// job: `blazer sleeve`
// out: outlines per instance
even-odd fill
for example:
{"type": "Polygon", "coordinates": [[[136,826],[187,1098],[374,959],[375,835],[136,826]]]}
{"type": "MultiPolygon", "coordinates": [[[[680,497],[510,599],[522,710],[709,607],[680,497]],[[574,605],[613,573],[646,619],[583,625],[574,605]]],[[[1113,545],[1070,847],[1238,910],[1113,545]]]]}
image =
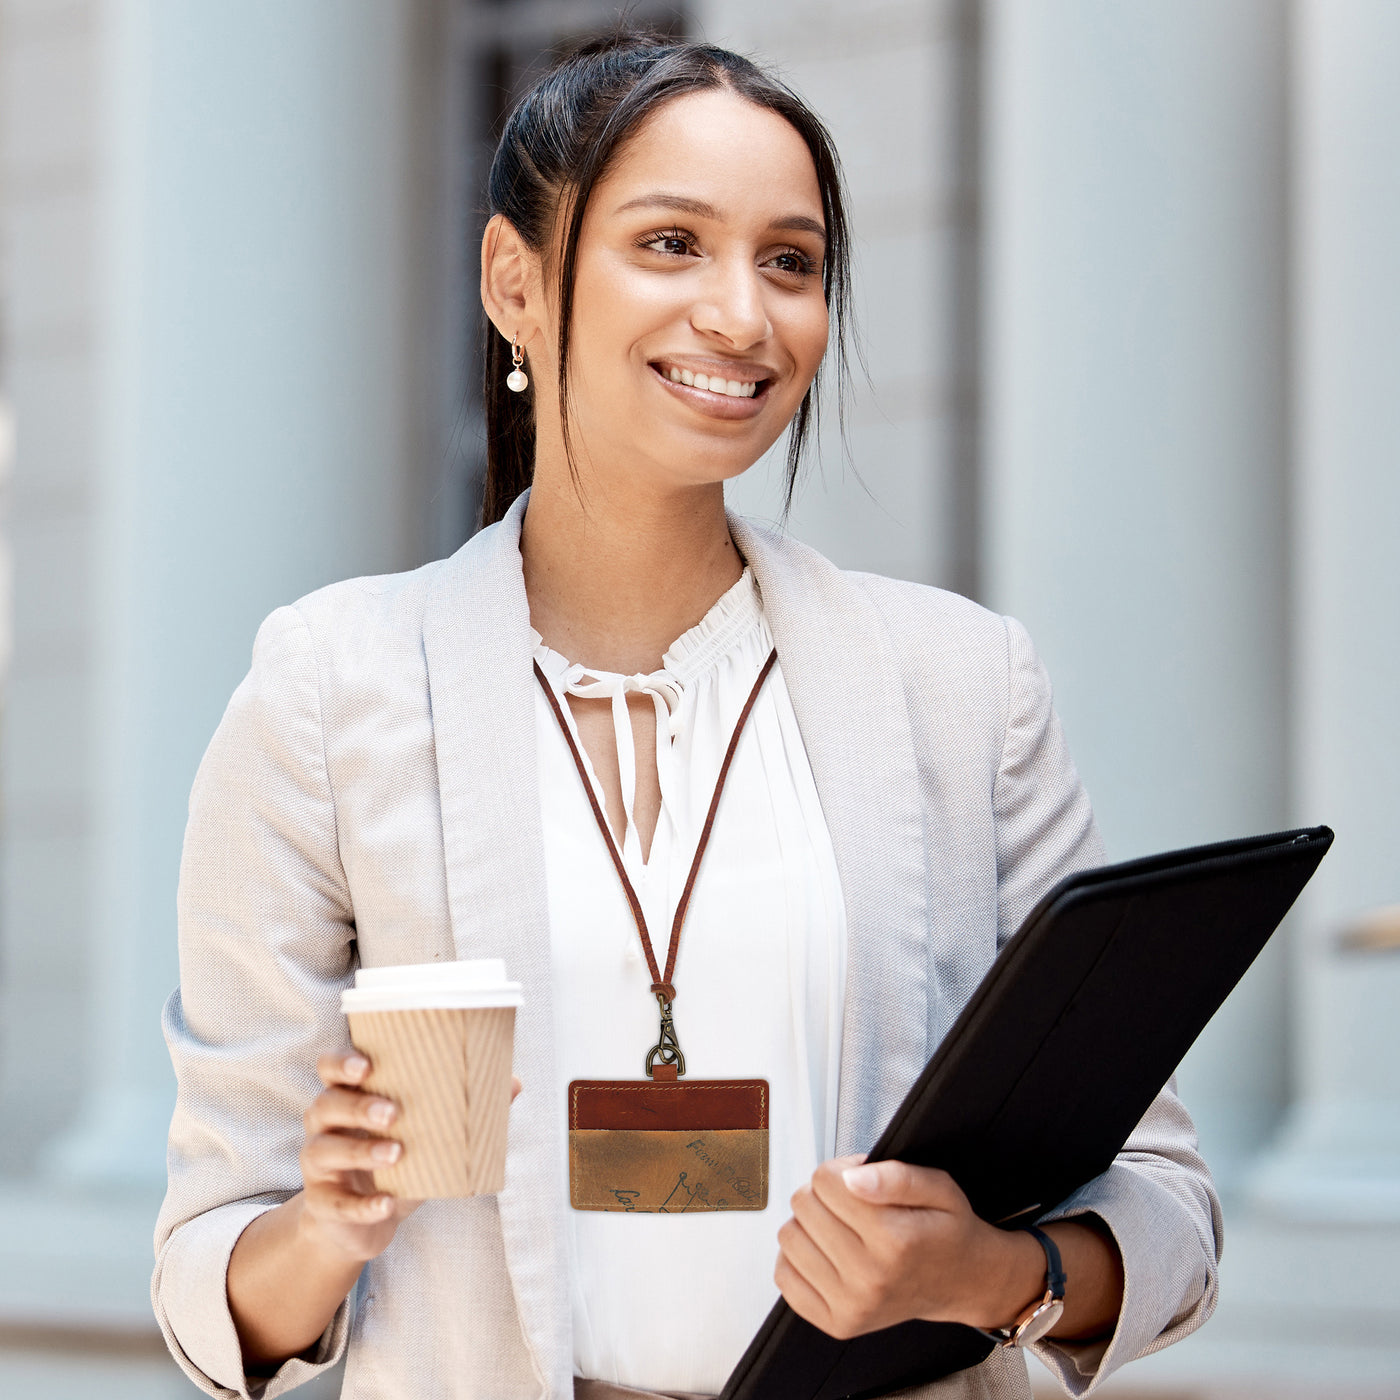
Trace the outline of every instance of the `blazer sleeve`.
{"type": "Polygon", "coordinates": [[[321,1088],[314,1069],[317,1056],[347,1043],[338,994],[351,977],[355,954],[352,909],[338,850],[335,809],[324,753],[317,667],[307,623],[294,608],[273,612],[257,633],[251,672],[237,690],[199,768],[190,802],[178,893],[180,985],[165,1007],[164,1028],[179,1085],[168,1150],[169,1188],[158,1220],[152,1294],[155,1311],[173,1356],[194,1381],[212,1396],[270,1399],[338,1361],[347,1343],[349,1307],[343,1304],[318,1344],[268,1378],[247,1378],[227,1301],[225,1272],[234,1243],[253,1218],[299,1190],[304,1110],[321,1088]]]}
{"type": "MultiPolygon", "coordinates": [[[[1199,1327],[1214,1310],[1222,1229],[1220,1207],[1208,1170],[1198,1153],[1194,1126],[1171,1083],[1158,1096],[1111,1167],[1043,1218],[1054,1221],[1092,1213],[1108,1227],[1123,1258],[1125,1297],[1111,1338],[1084,1344],[1044,1342],[1033,1348],[1071,1396],[1085,1396],[1122,1363],[1165,1347],[1199,1327]]],[[[999,942],[1009,938],[1041,896],[1065,873],[1103,861],[1102,846],[1054,710],[1048,678],[1022,625],[1007,618],[1009,685],[1004,746],[993,793],[997,833],[999,942]]]]}

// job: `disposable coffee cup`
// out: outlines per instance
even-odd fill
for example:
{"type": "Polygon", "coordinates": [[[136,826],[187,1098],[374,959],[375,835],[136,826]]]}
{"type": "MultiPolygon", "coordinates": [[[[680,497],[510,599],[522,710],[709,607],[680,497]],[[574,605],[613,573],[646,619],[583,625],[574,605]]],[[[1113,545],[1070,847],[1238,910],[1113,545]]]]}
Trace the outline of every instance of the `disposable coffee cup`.
{"type": "Polygon", "coordinates": [[[371,1070],[362,1087],[396,1102],[399,1112],[389,1133],[404,1145],[398,1162],[374,1169],[375,1190],[408,1199],[465,1197],[501,1191],[504,1181],[515,1011],[521,1003],[521,985],[507,980],[502,960],[483,960],[359,969],[353,987],[342,991],[342,1010],[348,1019],[352,1044],[371,1061],[371,1070]]]}

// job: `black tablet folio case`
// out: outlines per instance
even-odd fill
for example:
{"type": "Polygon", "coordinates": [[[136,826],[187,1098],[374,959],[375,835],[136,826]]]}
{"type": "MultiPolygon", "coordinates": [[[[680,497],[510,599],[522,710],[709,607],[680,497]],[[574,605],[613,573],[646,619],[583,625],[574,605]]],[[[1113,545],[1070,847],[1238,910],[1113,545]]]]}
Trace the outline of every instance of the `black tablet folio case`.
{"type": "MultiPolygon", "coordinates": [[[[1200,847],[1082,872],[1066,878],[1043,899],[1003,950],[868,1155],[947,1169],[983,1218],[1007,1225],[1035,1220],[1107,1168],[1178,1063],[1272,934],[1330,847],[1333,832],[1320,827],[1200,847]]],[[[831,1338],[778,1302],[729,1379],[720,1400],[855,1400],[930,1381],[982,1361],[993,1345],[981,1332],[956,1324],[911,1322],[843,1342],[831,1338]]]]}

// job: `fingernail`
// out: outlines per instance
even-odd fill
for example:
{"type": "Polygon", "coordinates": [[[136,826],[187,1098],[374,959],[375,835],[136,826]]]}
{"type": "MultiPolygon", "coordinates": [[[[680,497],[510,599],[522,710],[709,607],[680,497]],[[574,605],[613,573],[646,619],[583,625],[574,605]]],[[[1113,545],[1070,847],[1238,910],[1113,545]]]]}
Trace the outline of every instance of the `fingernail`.
{"type": "Polygon", "coordinates": [[[859,1195],[871,1195],[877,1192],[879,1185],[879,1172],[874,1165],[862,1165],[845,1169],[842,1173],[843,1179],[848,1189],[859,1195]]]}
{"type": "Polygon", "coordinates": [[[371,1155],[374,1160],[387,1163],[392,1163],[398,1160],[401,1153],[401,1145],[395,1141],[386,1141],[375,1144],[371,1151],[371,1155]]]}
{"type": "Polygon", "coordinates": [[[386,1195],[382,1195],[377,1198],[374,1203],[374,1207],[375,1213],[382,1216],[387,1215],[392,1211],[394,1202],[393,1197],[386,1195]]]}
{"type": "Polygon", "coordinates": [[[347,1057],[343,1063],[344,1071],[349,1075],[359,1079],[369,1068],[369,1060],[357,1054],[347,1057]]]}
{"type": "Polygon", "coordinates": [[[373,1125],[381,1127],[387,1126],[392,1122],[395,1115],[394,1105],[386,1100],[378,1100],[370,1105],[367,1116],[373,1125]]]}

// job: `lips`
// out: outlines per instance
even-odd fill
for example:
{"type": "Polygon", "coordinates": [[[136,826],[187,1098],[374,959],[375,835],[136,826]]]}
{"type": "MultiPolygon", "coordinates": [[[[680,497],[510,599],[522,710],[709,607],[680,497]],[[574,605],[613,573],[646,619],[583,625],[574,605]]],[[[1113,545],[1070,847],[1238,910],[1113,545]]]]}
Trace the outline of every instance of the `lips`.
{"type": "Polygon", "coordinates": [[[760,396],[773,373],[767,367],[748,362],[662,360],[651,362],[652,369],[669,382],[722,397],[741,399],[751,399],[760,396]]]}
{"type": "Polygon", "coordinates": [[[721,379],[719,374],[709,375],[665,362],[652,362],[650,367],[663,388],[706,416],[726,420],[740,420],[752,417],[762,410],[769,387],[774,382],[771,378],[721,379]]]}
{"type": "Polygon", "coordinates": [[[671,382],[682,383],[704,391],[723,394],[732,397],[752,398],[755,394],[758,382],[728,378],[718,374],[713,375],[697,374],[672,366],[666,373],[671,382]]]}

